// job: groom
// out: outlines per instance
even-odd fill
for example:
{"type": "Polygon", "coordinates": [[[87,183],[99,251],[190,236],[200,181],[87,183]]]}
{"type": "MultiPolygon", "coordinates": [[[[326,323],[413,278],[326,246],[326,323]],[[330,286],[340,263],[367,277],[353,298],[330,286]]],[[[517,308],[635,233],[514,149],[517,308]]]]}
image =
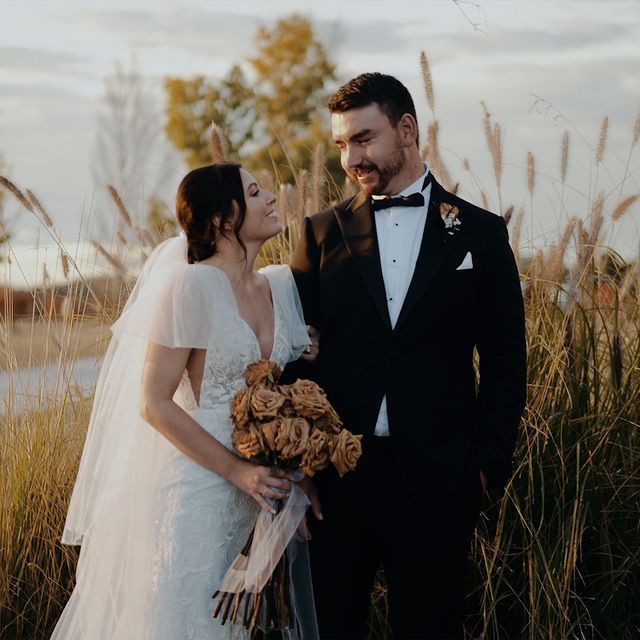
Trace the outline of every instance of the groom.
{"type": "Polygon", "coordinates": [[[526,370],[523,305],[518,274],[503,219],[444,190],[420,158],[415,108],[409,92],[395,77],[368,72],[343,85],[330,101],[332,136],[340,152],[343,170],[361,187],[358,195],[307,219],[292,264],[308,324],[320,329],[320,352],[312,371],[350,431],[363,435],[363,454],[357,470],[340,480],[332,469],[315,476],[324,518],[312,523],[311,559],[319,627],[322,638],[365,638],[371,587],[380,566],[385,572],[391,623],[395,638],[463,638],[464,584],[467,558],[483,492],[489,487],[501,489],[507,480],[526,393],[526,370]],[[479,384],[473,366],[474,348],[479,354],[479,384]]]}

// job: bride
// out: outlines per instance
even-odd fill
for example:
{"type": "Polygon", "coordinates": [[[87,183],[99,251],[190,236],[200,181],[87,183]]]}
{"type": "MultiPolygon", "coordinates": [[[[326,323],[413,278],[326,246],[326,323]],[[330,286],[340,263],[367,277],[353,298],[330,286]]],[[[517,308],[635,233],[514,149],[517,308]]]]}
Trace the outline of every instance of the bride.
{"type": "MultiPolygon", "coordinates": [[[[271,192],[260,189],[252,175],[237,164],[225,163],[197,168],[185,176],[177,191],[176,214],[184,233],[159,245],[148,259],[122,314],[112,328],[113,336],[100,374],[90,424],[62,538],[65,544],[81,544],[75,588],[51,637],[56,640],[209,640],[217,638],[247,638],[248,632],[238,625],[222,625],[211,617],[212,597],[252,528],[259,509],[273,510],[268,500],[287,497],[293,479],[241,459],[232,452],[230,400],[243,385],[246,365],[266,357],[282,366],[299,357],[314,359],[318,349],[309,340],[291,271],[284,265],[267,267],[253,273],[252,267],[263,242],[282,231],[271,192]]],[[[317,637],[305,542],[294,543],[292,566],[293,598],[296,624],[286,635],[292,638],[317,637]]],[[[314,512],[320,517],[319,506],[312,496],[314,512]]]]}

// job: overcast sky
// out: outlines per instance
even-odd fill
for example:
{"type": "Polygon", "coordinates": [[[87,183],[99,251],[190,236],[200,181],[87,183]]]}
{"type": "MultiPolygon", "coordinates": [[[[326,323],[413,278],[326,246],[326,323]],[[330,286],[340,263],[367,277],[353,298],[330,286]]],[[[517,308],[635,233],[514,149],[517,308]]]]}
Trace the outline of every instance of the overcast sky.
{"type": "MultiPolygon", "coordinates": [[[[528,210],[524,243],[548,244],[571,215],[585,216],[589,200],[602,188],[608,196],[607,211],[615,207],[630,150],[633,124],[640,106],[640,2],[483,1],[455,3],[451,1],[281,1],[211,0],[207,1],[131,0],[125,1],[3,0],[0,46],[0,154],[4,157],[7,175],[22,188],[31,188],[44,203],[66,243],[90,234],[86,222],[104,206],[91,174],[98,115],[102,105],[105,79],[119,62],[127,67],[134,56],[139,70],[160,84],[162,76],[204,74],[217,78],[252,54],[255,30],[297,10],[311,17],[320,38],[329,46],[341,82],[363,71],[377,70],[398,76],[413,93],[423,131],[430,117],[420,79],[419,54],[424,49],[431,63],[441,141],[450,171],[461,179],[466,195],[473,197],[473,183],[461,167],[467,157],[480,182],[485,185],[496,208],[496,190],[482,126],[481,99],[504,131],[503,201],[528,210]],[[559,206],[560,141],[565,128],[572,132],[566,208],[559,206]],[[609,116],[609,133],[603,165],[596,174],[592,159],[602,119],[609,116]],[[538,172],[532,216],[526,188],[526,151],[534,152],[538,172]]],[[[616,246],[628,255],[637,250],[640,224],[639,203],[615,229],[616,246]]],[[[16,245],[34,244],[38,226],[26,213],[13,226],[16,245]]],[[[170,207],[184,169],[178,161],[167,161],[170,177],[158,191],[170,207]]],[[[640,151],[635,148],[621,195],[640,192],[640,151]]],[[[151,158],[139,168],[140,180],[151,183],[159,160],[151,158]]],[[[19,209],[9,202],[6,215],[19,209]]]]}

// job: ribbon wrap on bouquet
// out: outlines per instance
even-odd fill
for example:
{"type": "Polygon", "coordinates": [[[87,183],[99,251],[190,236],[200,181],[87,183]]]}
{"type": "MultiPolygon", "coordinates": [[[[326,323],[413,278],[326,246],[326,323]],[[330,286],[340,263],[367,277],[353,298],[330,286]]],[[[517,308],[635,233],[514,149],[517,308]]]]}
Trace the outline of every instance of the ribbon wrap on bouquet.
{"type": "Polygon", "coordinates": [[[252,542],[248,557],[239,553],[224,577],[220,588],[220,592],[238,593],[244,590],[249,593],[259,593],[268,581],[297,529],[310,503],[306,495],[296,484],[292,483],[290,492],[280,512],[275,516],[263,509],[259,513],[254,530],[252,542]]]}

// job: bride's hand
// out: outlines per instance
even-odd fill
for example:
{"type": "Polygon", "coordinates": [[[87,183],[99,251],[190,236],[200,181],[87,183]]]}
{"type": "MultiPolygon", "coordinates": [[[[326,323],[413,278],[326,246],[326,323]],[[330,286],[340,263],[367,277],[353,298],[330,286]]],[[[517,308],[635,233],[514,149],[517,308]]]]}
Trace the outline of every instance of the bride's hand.
{"type": "Polygon", "coordinates": [[[239,459],[229,480],[242,491],[253,498],[262,508],[273,514],[277,512],[266,500],[267,498],[274,499],[286,499],[291,491],[291,483],[287,475],[278,477],[273,474],[271,468],[244,461],[239,459]]]}

